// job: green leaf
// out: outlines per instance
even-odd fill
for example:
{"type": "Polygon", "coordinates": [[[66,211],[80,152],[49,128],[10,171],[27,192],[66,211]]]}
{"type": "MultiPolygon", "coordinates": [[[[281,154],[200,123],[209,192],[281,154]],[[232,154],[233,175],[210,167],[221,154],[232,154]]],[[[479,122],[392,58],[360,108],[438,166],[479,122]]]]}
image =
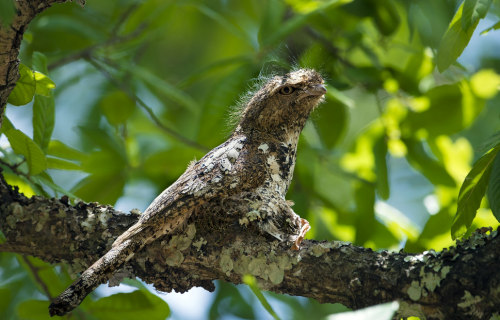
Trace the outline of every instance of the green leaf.
{"type": "Polygon", "coordinates": [[[11,129],[5,133],[13,150],[17,154],[25,156],[28,165],[29,171],[31,175],[35,175],[46,169],[46,160],[45,156],[43,152],[35,142],[19,130],[15,129],[11,129]]]}
{"type": "Polygon", "coordinates": [[[137,290],[130,293],[120,293],[102,298],[93,303],[88,306],[88,311],[95,317],[101,319],[107,319],[134,320],[138,319],[159,320],[165,320],[170,314],[170,310],[168,304],[161,298],[149,292],[142,290],[137,290]]]}
{"type": "Polygon", "coordinates": [[[399,307],[399,302],[395,301],[358,310],[354,311],[337,314],[331,315],[328,318],[328,320],[370,320],[374,319],[381,320],[391,320],[394,316],[399,307]]]}
{"type": "Polygon", "coordinates": [[[8,101],[11,105],[19,106],[24,105],[32,101],[34,95],[36,90],[36,82],[34,73],[28,67],[21,63],[19,66],[20,79],[16,82],[16,86],[9,96],[8,101]]]}
{"type": "Polygon", "coordinates": [[[388,149],[386,141],[387,137],[384,135],[378,139],[374,145],[375,168],[375,172],[377,176],[376,186],[379,197],[386,201],[389,197],[390,193],[387,164],[387,153],[388,149]]]}
{"type": "Polygon", "coordinates": [[[477,209],[479,208],[489,182],[494,159],[500,149],[499,145],[485,154],[476,162],[464,181],[459,192],[458,201],[457,212],[453,221],[451,231],[452,239],[459,237],[466,233],[467,229],[471,226],[472,222],[476,215],[477,209]]]}
{"type": "Polygon", "coordinates": [[[373,1],[375,6],[374,19],[376,25],[378,29],[383,35],[388,36],[395,32],[399,26],[400,22],[400,18],[395,4],[392,0],[376,0],[378,1],[373,1]]]}
{"type": "Polygon", "coordinates": [[[477,150],[480,151],[484,151],[489,150],[495,147],[499,144],[500,144],[500,131],[498,131],[481,143],[477,150]]]}
{"type": "Polygon", "coordinates": [[[463,30],[461,21],[464,4],[462,3],[452,20],[439,45],[437,57],[437,65],[439,72],[443,72],[456,61],[468,44],[477,25],[479,20],[471,24],[467,32],[463,30]]]}
{"type": "Polygon", "coordinates": [[[274,45],[293,32],[305,24],[310,16],[323,10],[331,9],[353,1],[351,0],[328,0],[324,1],[307,2],[303,1],[288,1],[295,5],[294,8],[297,11],[302,12],[302,14],[298,13],[280,25],[276,30],[263,40],[262,46],[266,46],[268,47],[274,45]]]}
{"type": "Polygon", "coordinates": [[[137,66],[131,69],[131,70],[134,75],[143,80],[147,83],[161,91],[166,96],[173,101],[178,103],[184,106],[194,114],[198,114],[200,110],[199,104],[190,96],[181,90],[173,86],[146,69],[137,66]]]}
{"type": "Polygon", "coordinates": [[[266,38],[270,35],[276,30],[280,28],[283,20],[286,7],[283,1],[277,0],[267,0],[265,9],[264,14],[261,20],[261,23],[258,34],[258,39],[261,46],[266,42],[266,38]]]}
{"type": "Polygon", "coordinates": [[[492,26],[484,30],[480,33],[480,35],[484,35],[488,33],[488,32],[492,30],[496,30],[500,29],[500,21],[497,22],[492,26]]]}
{"type": "Polygon", "coordinates": [[[11,122],[6,115],[4,115],[3,122],[1,129],[1,133],[4,133],[12,129],[16,129],[15,128],[11,122]]]}
{"type": "Polygon", "coordinates": [[[102,175],[94,174],[85,178],[76,185],[72,190],[75,195],[85,201],[96,201],[103,204],[109,204],[114,205],[123,192],[123,189],[125,185],[127,176],[125,172],[121,171],[112,175],[102,175]]]}
{"type": "Polygon", "coordinates": [[[110,124],[115,126],[123,123],[127,121],[135,110],[135,102],[130,99],[127,95],[120,91],[115,91],[108,94],[100,101],[100,108],[110,124]]]}
{"type": "Polygon", "coordinates": [[[496,219],[500,222],[500,156],[496,155],[492,165],[491,173],[489,178],[488,197],[489,202],[492,212],[496,219]]]}
{"type": "Polygon", "coordinates": [[[313,115],[314,123],[316,124],[317,130],[322,140],[329,149],[333,148],[338,143],[340,143],[348,128],[349,118],[349,113],[345,104],[335,99],[329,99],[325,103],[320,106],[319,110],[315,111],[316,114],[313,115]]]}
{"type": "Polygon", "coordinates": [[[54,127],[55,121],[55,100],[52,94],[48,94],[50,95],[47,97],[39,95],[35,96],[35,101],[33,105],[33,131],[34,129],[33,139],[37,145],[41,148],[44,153],[46,153],[54,127]]]}
{"type": "Polygon", "coordinates": [[[0,1],[0,27],[4,26],[6,29],[9,26],[16,13],[16,9],[14,4],[14,0],[4,0],[0,1]]]}
{"type": "Polygon", "coordinates": [[[50,140],[48,147],[47,154],[50,155],[61,158],[70,160],[85,161],[89,157],[80,151],[68,146],[62,142],[57,140],[50,140]]]}
{"type": "Polygon", "coordinates": [[[50,91],[56,87],[55,83],[47,76],[45,74],[35,71],[34,74],[35,79],[36,83],[36,88],[35,92],[36,94],[45,96],[49,97],[50,95],[50,91]]]}
{"type": "Polygon", "coordinates": [[[51,169],[68,170],[82,170],[82,167],[79,165],[69,161],[51,157],[47,157],[47,167],[51,169]]]}
{"type": "Polygon", "coordinates": [[[50,303],[49,301],[37,300],[29,300],[23,302],[18,305],[17,310],[17,314],[20,319],[39,320],[48,320],[52,319],[49,314],[47,310],[50,303]]]}
{"type": "Polygon", "coordinates": [[[446,170],[443,164],[430,157],[425,151],[422,142],[409,139],[403,139],[403,141],[407,147],[407,159],[410,165],[425,176],[429,181],[435,185],[443,185],[451,187],[455,187],[456,185],[455,181],[446,170]]]}
{"type": "Polygon", "coordinates": [[[461,19],[463,31],[467,32],[471,25],[473,25],[485,17],[490,7],[493,0],[465,0],[463,6],[463,14],[461,19]]]}
{"type": "Polygon", "coordinates": [[[262,304],[263,306],[275,320],[280,320],[280,319],[271,306],[267,300],[258,287],[256,279],[251,275],[244,275],[243,278],[243,282],[249,286],[252,291],[262,304]]]}
{"type": "Polygon", "coordinates": [[[47,66],[47,60],[46,56],[42,53],[37,51],[34,51],[32,57],[32,65],[33,69],[45,75],[49,74],[47,66]]]}
{"type": "Polygon", "coordinates": [[[256,49],[258,47],[251,37],[242,30],[229,21],[221,15],[215,11],[201,4],[197,4],[196,7],[203,13],[218,23],[224,28],[231,33],[237,37],[245,41],[256,49]]]}
{"type": "Polygon", "coordinates": [[[38,176],[34,177],[33,178],[46,185],[53,189],[55,191],[59,192],[68,196],[74,199],[79,197],[59,186],[52,181],[48,179],[49,178],[43,176],[43,173],[38,176]]]}

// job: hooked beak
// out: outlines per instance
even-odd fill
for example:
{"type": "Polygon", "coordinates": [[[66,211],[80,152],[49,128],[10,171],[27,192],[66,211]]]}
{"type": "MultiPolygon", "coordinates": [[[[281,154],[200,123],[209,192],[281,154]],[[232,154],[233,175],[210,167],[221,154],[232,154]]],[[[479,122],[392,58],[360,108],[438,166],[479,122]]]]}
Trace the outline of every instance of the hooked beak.
{"type": "Polygon", "coordinates": [[[307,89],[307,92],[312,95],[321,96],[327,93],[327,91],[323,84],[318,84],[313,86],[312,86],[307,89]]]}

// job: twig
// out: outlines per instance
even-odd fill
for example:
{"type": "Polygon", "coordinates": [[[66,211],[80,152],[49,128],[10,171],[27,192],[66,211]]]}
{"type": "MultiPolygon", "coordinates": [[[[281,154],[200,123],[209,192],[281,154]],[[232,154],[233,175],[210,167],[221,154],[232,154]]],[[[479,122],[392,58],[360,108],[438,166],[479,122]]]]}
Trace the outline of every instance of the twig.
{"type": "Polygon", "coordinates": [[[72,55],[70,55],[60,60],[48,65],[48,70],[51,70],[80,59],[88,57],[95,49],[100,47],[107,46],[130,40],[136,37],[144,30],[146,26],[145,24],[141,24],[137,29],[130,33],[124,36],[120,37],[113,37],[103,42],[90,46],[83,50],[72,55]]]}
{"type": "Polygon", "coordinates": [[[354,66],[348,61],[341,57],[339,53],[340,50],[334,46],[333,46],[331,42],[320,33],[310,27],[306,27],[305,29],[308,34],[313,38],[319,41],[325,47],[327,51],[331,54],[338,60],[345,65],[350,67],[354,66]]]}
{"type": "Polygon", "coordinates": [[[26,256],[22,256],[23,259],[28,266],[32,272],[34,277],[35,277],[36,282],[41,286],[44,292],[47,296],[49,300],[49,301],[53,301],[53,297],[52,297],[48,288],[46,284],[40,277],[38,273],[39,269],[32,264],[26,256]]]}
{"type": "Polygon", "coordinates": [[[142,100],[133,93],[127,86],[122,83],[118,81],[107,71],[90,57],[86,57],[86,60],[105,76],[112,84],[123,92],[132,100],[139,104],[149,115],[155,124],[166,133],[170,135],[176,139],[192,147],[201,151],[206,152],[210,150],[210,149],[200,144],[185,137],[178,133],[174,130],[165,126],[156,116],[151,108],[142,100]]]}
{"type": "Polygon", "coordinates": [[[123,13],[120,17],[120,18],[113,28],[113,29],[111,32],[111,37],[116,37],[117,34],[119,29],[126,20],[135,10],[138,7],[138,3],[134,3],[128,7],[123,13]]]}
{"type": "Polygon", "coordinates": [[[11,169],[14,173],[18,175],[23,176],[29,180],[30,182],[34,183],[31,179],[30,175],[19,170],[18,169],[18,168],[21,164],[25,162],[25,159],[19,163],[14,165],[12,165],[8,163],[1,158],[0,159],[0,164],[2,164],[11,169]]]}

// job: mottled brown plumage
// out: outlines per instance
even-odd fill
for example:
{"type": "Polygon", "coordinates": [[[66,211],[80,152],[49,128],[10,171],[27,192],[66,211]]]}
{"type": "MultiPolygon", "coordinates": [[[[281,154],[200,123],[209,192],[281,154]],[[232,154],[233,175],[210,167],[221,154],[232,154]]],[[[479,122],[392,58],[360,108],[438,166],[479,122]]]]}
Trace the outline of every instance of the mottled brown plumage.
{"type": "Polygon", "coordinates": [[[239,114],[236,128],[228,140],[188,167],[185,173],[173,184],[159,195],[147,209],[136,224],[116,239],[111,250],[83,273],[76,281],[51,303],[49,309],[51,315],[64,315],[79,305],[88,294],[111,277],[114,271],[118,269],[144,246],[162,236],[181,230],[190,216],[199,212],[201,206],[215,200],[252,194],[252,199],[259,199],[258,209],[254,213],[254,217],[260,229],[280,240],[293,242],[293,249],[297,250],[309,226],[306,220],[302,219],[292,210],[285,197],[291,182],[295,164],[298,139],[308,117],[313,109],[321,102],[326,91],[323,85],[323,79],[315,70],[301,69],[282,76],[273,77],[245,103],[239,114]]]}

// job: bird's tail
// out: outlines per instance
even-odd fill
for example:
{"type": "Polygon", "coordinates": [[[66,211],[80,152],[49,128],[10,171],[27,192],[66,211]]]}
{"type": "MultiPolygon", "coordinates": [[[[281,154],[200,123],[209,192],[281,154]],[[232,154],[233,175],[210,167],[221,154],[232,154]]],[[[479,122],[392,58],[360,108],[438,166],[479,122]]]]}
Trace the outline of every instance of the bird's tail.
{"type": "Polygon", "coordinates": [[[60,316],[64,315],[76,308],[82,302],[84,298],[101,284],[107,282],[116,269],[117,270],[137,252],[144,245],[144,241],[138,237],[133,237],[125,241],[114,247],[90,267],[71,285],[56,298],[49,306],[49,312],[51,316],[57,315],[60,316]]]}

